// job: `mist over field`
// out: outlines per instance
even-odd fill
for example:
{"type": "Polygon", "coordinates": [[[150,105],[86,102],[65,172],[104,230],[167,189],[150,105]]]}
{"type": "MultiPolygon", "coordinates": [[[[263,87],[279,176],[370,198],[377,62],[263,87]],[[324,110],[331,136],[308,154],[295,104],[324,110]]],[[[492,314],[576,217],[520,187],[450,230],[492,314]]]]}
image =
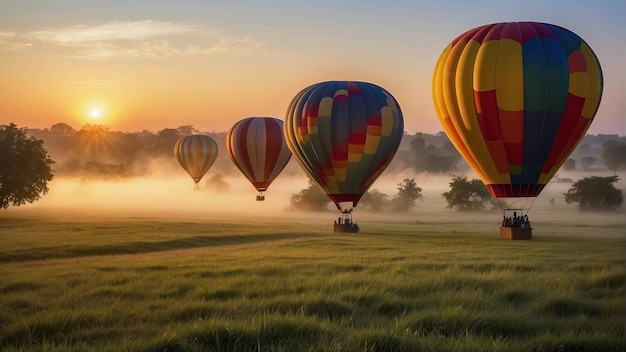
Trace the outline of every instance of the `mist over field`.
{"type": "MultiPolygon", "coordinates": [[[[256,191],[244,176],[233,173],[223,176],[212,169],[204,177],[197,188],[182,168],[168,166],[162,161],[156,160],[146,176],[114,180],[84,179],[73,177],[56,177],[49,185],[50,191],[37,202],[7,209],[8,213],[49,215],[63,218],[76,219],[83,218],[94,219],[140,218],[188,221],[240,220],[253,222],[261,218],[293,222],[303,222],[314,221],[331,225],[338,213],[330,202],[327,211],[317,212],[298,211],[290,208],[290,197],[308,186],[308,179],[292,159],[283,174],[279,175],[265,194],[265,201],[256,201],[256,191]]],[[[390,210],[376,213],[356,207],[352,217],[365,231],[367,222],[377,221],[407,223],[439,223],[443,226],[450,224],[493,223],[495,234],[502,215],[501,210],[488,208],[478,212],[460,212],[446,208],[446,203],[441,194],[449,190],[450,175],[419,173],[409,170],[384,172],[371,189],[376,189],[392,198],[397,192],[397,184],[406,178],[413,178],[422,190],[423,200],[417,200],[415,208],[406,213],[395,213],[390,210]]],[[[563,195],[572,183],[553,180],[533,203],[529,213],[537,235],[558,233],[558,223],[580,224],[582,235],[594,226],[622,224],[626,225],[624,210],[604,214],[596,212],[580,212],[574,204],[566,204],[563,195]],[[547,228],[542,223],[550,224],[547,228]]],[[[581,172],[565,172],[558,175],[560,179],[578,179],[586,175],[581,172]]],[[[458,172],[471,178],[477,177],[470,171],[458,172]]],[[[623,178],[616,186],[624,190],[623,178]]]]}

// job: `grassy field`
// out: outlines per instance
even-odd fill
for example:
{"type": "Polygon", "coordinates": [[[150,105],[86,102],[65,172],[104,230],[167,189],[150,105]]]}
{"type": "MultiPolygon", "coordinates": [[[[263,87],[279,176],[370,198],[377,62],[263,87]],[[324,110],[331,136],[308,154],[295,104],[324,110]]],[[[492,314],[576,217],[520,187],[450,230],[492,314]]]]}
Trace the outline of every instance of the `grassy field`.
{"type": "Polygon", "coordinates": [[[435,219],[431,221],[374,219],[360,222],[361,234],[332,234],[332,220],[310,221],[273,218],[225,219],[179,219],[136,217],[65,217],[15,212],[0,214],[0,350],[7,351],[621,351],[625,350],[624,329],[625,274],[624,219],[588,228],[577,223],[538,223],[533,241],[503,241],[498,238],[497,226],[485,220],[435,219]]]}

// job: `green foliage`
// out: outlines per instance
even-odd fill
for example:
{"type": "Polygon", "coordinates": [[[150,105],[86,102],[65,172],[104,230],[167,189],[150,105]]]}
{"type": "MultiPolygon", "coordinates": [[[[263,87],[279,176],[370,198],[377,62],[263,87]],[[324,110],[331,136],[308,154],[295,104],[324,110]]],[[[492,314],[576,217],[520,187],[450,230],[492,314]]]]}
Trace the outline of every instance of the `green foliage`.
{"type": "Polygon", "coordinates": [[[578,203],[579,210],[583,211],[590,210],[615,210],[621,207],[623,200],[622,191],[616,188],[613,184],[619,180],[619,176],[610,176],[604,177],[596,176],[592,176],[581,179],[575,182],[569,190],[564,194],[565,200],[568,204],[573,203],[578,203]]]}
{"type": "Polygon", "coordinates": [[[328,209],[328,204],[331,202],[328,198],[313,181],[309,180],[308,183],[308,187],[295,194],[292,194],[290,198],[290,205],[292,209],[304,210],[311,211],[323,211],[328,209]]]}
{"type": "Polygon", "coordinates": [[[393,211],[398,212],[407,212],[415,207],[416,200],[423,200],[422,188],[418,187],[414,179],[412,178],[406,178],[401,182],[397,184],[398,188],[398,192],[395,197],[391,201],[391,206],[393,211]]]}
{"type": "Polygon", "coordinates": [[[18,206],[35,201],[48,192],[47,183],[54,178],[51,167],[54,162],[43,147],[43,141],[27,136],[27,128],[18,128],[14,123],[7,125],[0,125],[0,209],[5,209],[11,206],[18,206]]]}
{"type": "Polygon", "coordinates": [[[450,191],[442,193],[442,197],[446,200],[448,209],[452,209],[456,208],[459,211],[472,211],[484,209],[486,203],[491,200],[491,196],[482,182],[478,179],[473,179],[469,182],[466,176],[454,175],[450,184],[450,191]]]}
{"type": "MultiPolygon", "coordinates": [[[[73,220],[8,217],[0,221],[2,279],[0,283],[0,351],[420,351],[624,351],[622,316],[624,279],[622,226],[587,228],[594,234],[567,236],[541,235],[540,243],[512,243],[498,240],[492,223],[474,220],[470,231],[466,223],[452,219],[442,224],[412,224],[370,223],[360,236],[328,234],[329,229],[314,222],[303,222],[250,219],[235,221],[167,221],[151,219],[73,220]]],[[[567,234],[581,229],[578,224],[558,222],[552,223],[567,234]]]]}

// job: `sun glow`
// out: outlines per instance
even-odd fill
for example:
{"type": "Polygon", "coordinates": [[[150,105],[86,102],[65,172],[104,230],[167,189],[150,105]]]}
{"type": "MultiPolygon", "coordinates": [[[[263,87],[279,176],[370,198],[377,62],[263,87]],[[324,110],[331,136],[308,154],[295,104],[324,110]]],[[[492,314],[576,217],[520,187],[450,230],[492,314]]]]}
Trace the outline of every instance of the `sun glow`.
{"type": "Polygon", "coordinates": [[[100,119],[102,115],[100,110],[96,109],[92,109],[90,113],[90,117],[94,120],[98,120],[100,119]]]}
{"type": "Polygon", "coordinates": [[[102,124],[108,121],[110,118],[111,111],[109,109],[98,103],[99,104],[92,104],[85,106],[83,106],[82,111],[82,120],[87,123],[94,124],[102,124]]]}

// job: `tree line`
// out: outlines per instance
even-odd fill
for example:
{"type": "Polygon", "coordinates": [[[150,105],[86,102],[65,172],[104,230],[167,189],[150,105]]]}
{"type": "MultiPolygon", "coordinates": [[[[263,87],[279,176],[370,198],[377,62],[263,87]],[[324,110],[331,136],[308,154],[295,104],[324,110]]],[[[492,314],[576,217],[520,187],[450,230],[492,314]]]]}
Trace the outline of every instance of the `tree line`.
{"type": "MultiPolygon", "coordinates": [[[[192,134],[205,134],[213,138],[218,145],[220,154],[211,170],[215,172],[227,175],[239,172],[226,155],[226,132],[202,132],[190,125],[185,125],[174,128],[167,128],[154,132],[147,130],[132,132],[110,131],[106,126],[88,124],[77,130],[65,123],[58,123],[44,129],[26,129],[29,135],[43,141],[45,148],[56,163],[54,170],[57,175],[79,176],[85,178],[118,178],[147,175],[152,160],[160,159],[159,165],[174,168],[178,167],[173,156],[173,146],[179,138],[192,134]]],[[[470,170],[468,165],[454,147],[444,132],[433,134],[420,133],[410,134],[405,132],[399,148],[388,172],[409,170],[439,174],[461,173],[470,170]]],[[[570,158],[564,165],[564,170],[576,170],[579,163],[583,170],[592,170],[598,167],[601,159],[607,169],[617,171],[626,168],[626,138],[615,135],[586,135],[570,158]]],[[[296,167],[286,168],[285,172],[299,172],[296,167]]]]}
{"type": "MultiPolygon", "coordinates": [[[[585,177],[573,183],[564,196],[567,204],[578,204],[579,211],[612,211],[621,209],[623,202],[623,191],[616,188],[614,184],[619,181],[619,177],[615,175],[606,177],[596,176],[585,177]]],[[[492,197],[482,181],[478,179],[469,179],[464,175],[453,175],[449,184],[450,190],[441,194],[447,204],[446,208],[462,212],[482,210],[489,206],[494,210],[499,210],[503,208],[503,204],[500,199],[492,197]]],[[[359,208],[363,210],[370,210],[379,213],[384,212],[405,213],[416,207],[416,200],[423,200],[422,190],[413,178],[406,178],[401,182],[397,183],[397,194],[392,198],[375,188],[364,193],[359,203],[359,208]]],[[[328,210],[331,203],[329,199],[313,182],[309,181],[309,186],[297,193],[290,195],[290,207],[294,209],[312,211],[323,211],[328,210]]]]}

